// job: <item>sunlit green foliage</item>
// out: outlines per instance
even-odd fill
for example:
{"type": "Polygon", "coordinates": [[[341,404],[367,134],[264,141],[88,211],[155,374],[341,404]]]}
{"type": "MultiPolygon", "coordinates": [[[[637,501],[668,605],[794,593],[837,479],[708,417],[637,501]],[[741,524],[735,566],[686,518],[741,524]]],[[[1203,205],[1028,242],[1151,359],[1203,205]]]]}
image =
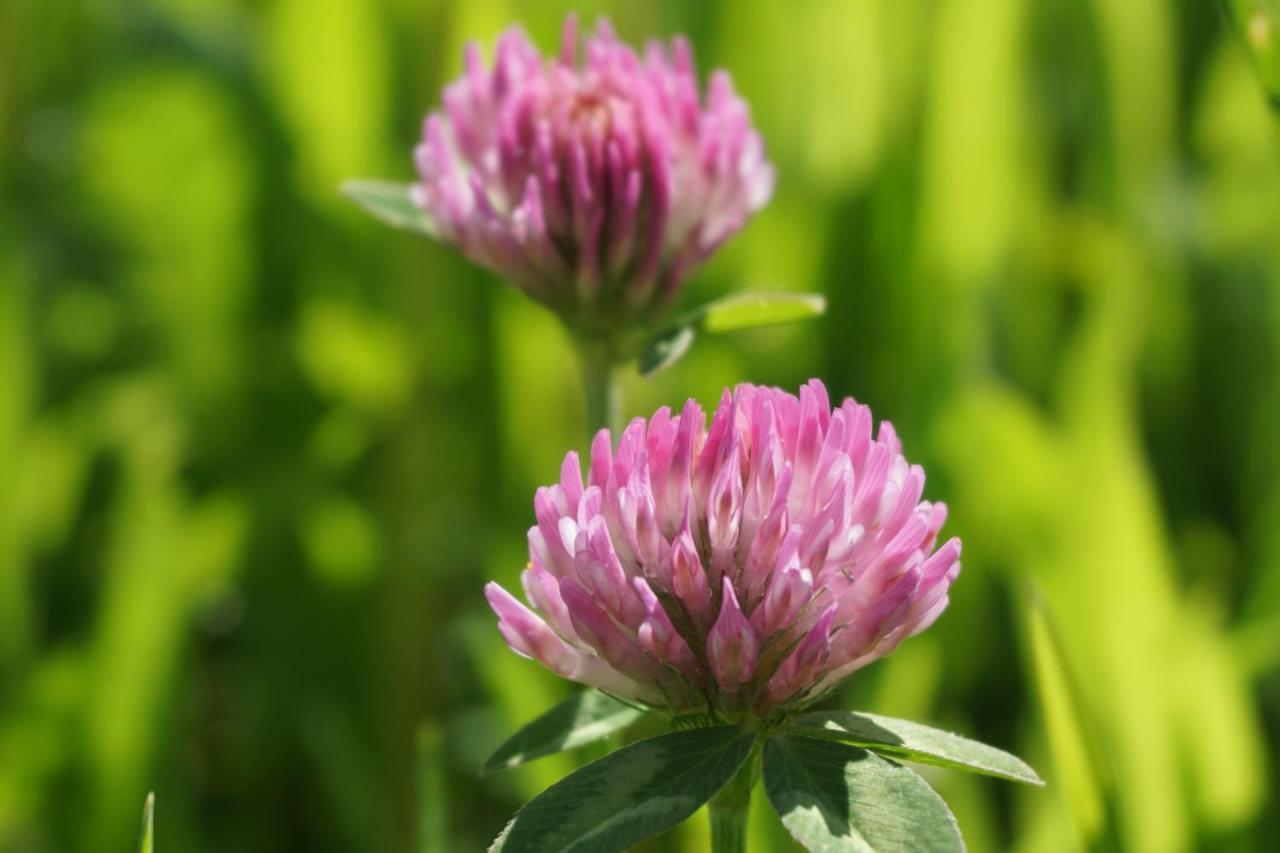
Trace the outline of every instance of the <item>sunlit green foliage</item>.
{"type": "MultiPolygon", "coordinates": [[[[555,478],[564,449],[582,444],[582,406],[572,348],[552,317],[443,248],[370,219],[338,194],[342,178],[373,174],[407,182],[420,118],[460,66],[461,45],[520,18],[547,49],[569,4],[465,0],[142,0],[126,3],[0,2],[0,849],[114,851],[137,844],[139,802],[159,792],[162,851],[342,850],[483,849],[517,808],[605,747],[597,743],[481,778],[482,763],[503,738],[574,691],[503,647],[479,591],[485,578],[518,585],[534,487],[555,478]]],[[[626,377],[627,416],[752,379],[794,387],[813,374],[893,420],[965,542],[965,569],[940,624],[853,681],[838,704],[942,725],[1027,757],[1048,786],[1022,789],[967,774],[923,772],[952,807],[972,850],[1271,850],[1280,827],[1280,118],[1268,106],[1266,72],[1217,3],[1146,0],[721,0],[573,4],[586,16],[607,10],[628,39],[685,30],[708,65],[728,65],[748,98],[780,172],[777,198],[690,286],[685,308],[746,288],[825,293],[826,316],[789,326],[706,337],[654,381],[626,377]]],[[[706,850],[706,820],[694,819],[643,849],[706,850]]],[[[751,811],[757,849],[785,850],[787,831],[764,808],[751,811]]],[[[657,735],[640,721],[626,737],[657,735]]]]}

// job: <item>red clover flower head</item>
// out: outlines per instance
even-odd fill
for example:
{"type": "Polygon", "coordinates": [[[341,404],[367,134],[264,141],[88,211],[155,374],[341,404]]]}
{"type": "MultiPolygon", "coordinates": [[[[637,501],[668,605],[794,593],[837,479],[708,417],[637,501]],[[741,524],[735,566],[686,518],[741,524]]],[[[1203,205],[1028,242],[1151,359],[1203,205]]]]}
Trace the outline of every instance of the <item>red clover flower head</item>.
{"type": "Polygon", "coordinates": [[[522,578],[528,607],[494,582],[485,591],[507,643],[518,653],[536,659],[561,676],[673,713],[704,711],[729,720],[795,711],[934,622],[947,605],[949,587],[959,572],[960,540],[936,546],[947,508],[921,499],[925,476],[920,466],[907,463],[892,425],[883,421],[873,438],[871,410],[848,399],[833,411],[823,384],[813,379],[796,394],[745,384],[725,393],[710,422],[692,399],[677,416],[664,406],[648,420],[632,420],[613,449],[607,429],[596,434],[586,482],[576,453],[566,454],[559,484],[538,489],[534,502],[537,523],[528,533],[530,563],[522,578]]]}
{"type": "Polygon", "coordinates": [[[517,26],[499,38],[492,67],[487,67],[476,44],[467,46],[464,74],[443,90],[443,109],[426,117],[423,139],[415,153],[420,179],[414,199],[428,214],[442,238],[559,313],[577,330],[602,336],[651,321],[670,304],[689,274],[769,200],[775,176],[745,105],[722,70],[712,74],[702,94],[688,41],[677,36],[668,47],[651,42],[642,56],[618,40],[605,20],[585,40],[580,60],[576,19],[566,21],[559,56],[545,59],[517,26]]]}

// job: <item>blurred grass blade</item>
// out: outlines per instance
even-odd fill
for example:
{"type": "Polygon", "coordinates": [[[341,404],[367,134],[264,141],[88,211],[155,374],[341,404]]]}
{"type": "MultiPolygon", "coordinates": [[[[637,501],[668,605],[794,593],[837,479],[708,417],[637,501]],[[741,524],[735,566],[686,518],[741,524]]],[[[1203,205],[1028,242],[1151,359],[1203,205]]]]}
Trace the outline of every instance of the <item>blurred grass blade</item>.
{"type": "Polygon", "coordinates": [[[791,719],[785,728],[795,733],[859,746],[895,759],[935,765],[1036,785],[1043,785],[1043,781],[1030,766],[1015,756],[991,746],[948,732],[913,722],[867,713],[835,710],[805,713],[791,719]]]}
{"type": "Polygon", "coordinates": [[[748,292],[715,300],[682,315],[671,324],[653,336],[644,346],[638,359],[638,369],[643,376],[650,377],[672,365],[686,355],[699,333],[717,334],[790,323],[821,316],[826,311],[826,298],[820,294],[783,292],[748,292]]]}
{"type": "Polygon", "coordinates": [[[1251,56],[1273,106],[1280,110],[1280,9],[1273,0],[1225,0],[1229,17],[1251,56]]]}
{"type": "Polygon", "coordinates": [[[154,829],[153,831],[155,795],[151,791],[145,800],[138,849],[140,853],[153,853],[154,829]]]}
{"type": "Polygon", "coordinates": [[[1096,842],[1106,830],[1106,805],[1100,759],[1097,752],[1096,726],[1085,710],[1046,607],[1037,593],[1028,594],[1025,612],[1025,639],[1033,669],[1054,769],[1054,783],[1061,789],[1078,828],[1084,837],[1096,842]]]}
{"type": "Polygon", "coordinates": [[[769,739],[764,749],[764,782],[767,796],[790,833],[809,850],[857,853],[906,853],[913,850],[946,853],[965,850],[955,818],[937,793],[911,770],[859,747],[810,737],[783,735],[769,739]]]}
{"type": "Polygon", "coordinates": [[[446,849],[448,804],[445,771],[444,739],[438,726],[428,722],[419,727],[416,738],[417,824],[416,853],[436,853],[446,849]]]}
{"type": "Polygon", "coordinates": [[[586,744],[603,738],[629,725],[641,716],[642,712],[598,691],[590,690],[578,694],[559,704],[524,727],[500,746],[486,762],[483,769],[485,773],[514,767],[540,757],[586,744]]]}
{"type": "Polygon", "coordinates": [[[356,179],[345,182],[340,189],[344,195],[376,218],[394,227],[419,233],[434,238],[438,236],[438,231],[427,214],[412,198],[411,192],[413,185],[372,179],[356,179]]]}
{"type": "Polygon", "coordinates": [[[550,853],[563,850],[586,851],[619,851],[683,822],[716,794],[738,771],[749,756],[755,742],[755,733],[729,725],[668,733],[634,743],[584,767],[552,786],[519,810],[490,848],[490,853],[550,853]]]}

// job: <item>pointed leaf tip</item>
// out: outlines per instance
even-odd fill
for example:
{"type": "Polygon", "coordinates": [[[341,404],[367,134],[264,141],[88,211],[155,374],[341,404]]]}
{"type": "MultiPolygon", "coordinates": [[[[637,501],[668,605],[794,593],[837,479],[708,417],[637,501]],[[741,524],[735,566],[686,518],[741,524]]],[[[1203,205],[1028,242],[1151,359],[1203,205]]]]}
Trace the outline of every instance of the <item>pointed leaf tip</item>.
{"type": "Polygon", "coordinates": [[[1035,785],[1044,785],[1043,781],[1032,768],[1016,756],[994,747],[955,734],[918,723],[868,713],[843,711],[821,711],[801,714],[789,721],[787,729],[798,734],[855,745],[898,760],[929,764],[1035,785]]]}
{"type": "Polygon", "coordinates": [[[139,843],[138,847],[139,853],[153,853],[154,843],[154,816],[155,796],[154,792],[149,792],[144,802],[139,843]]]}
{"type": "Polygon", "coordinates": [[[425,210],[414,200],[412,192],[414,185],[371,179],[353,179],[341,184],[341,193],[376,218],[394,227],[422,234],[434,238],[438,237],[438,231],[425,210]]]}
{"type": "Polygon", "coordinates": [[[642,712],[602,692],[590,690],[571,697],[537,718],[500,745],[485,763],[483,771],[488,773],[517,766],[543,756],[584,745],[603,738],[628,726],[641,716],[642,712]]]}

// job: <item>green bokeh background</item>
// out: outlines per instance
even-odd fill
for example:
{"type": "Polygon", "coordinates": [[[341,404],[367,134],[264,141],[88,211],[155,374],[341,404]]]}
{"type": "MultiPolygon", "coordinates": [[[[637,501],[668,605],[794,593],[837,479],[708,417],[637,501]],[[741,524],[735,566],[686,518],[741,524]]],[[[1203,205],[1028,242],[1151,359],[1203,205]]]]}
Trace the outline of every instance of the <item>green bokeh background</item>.
{"type": "MultiPolygon", "coordinates": [[[[566,694],[570,687],[504,649],[480,593],[485,579],[517,583],[535,486],[554,479],[564,450],[582,446],[582,402],[570,345],[552,317],[445,249],[377,225],[336,194],[347,176],[409,177],[417,128],[472,37],[488,44],[515,19],[550,50],[567,3],[484,0],[3,0],[0,20],[0,849],[22,853],[131,850],[145,792],[156,789],[158,851],[480,851],[518,805],[592,755],[589,749],[481,780],[477,767],[501,737],[566,694]]],[[[689,305],[741,287],[825,291],[831,311],[821,322],[702,341],[688,359],[653,382],[626,377],[626,414],[646,413],[745,379],[793,388],[813,375],[893,420],[965,542],[965,569],[939,625],[853,680],[841,703],[944,725],[1026,755],[1050,782],[1042,791],[942,771],[925,773],[955,809],[972,850],[1273,850],[1280,828],[1280,124],[1217,5],[1203,0],[676,0],[577,5],[587,19],[606,11],[629,40],[687,31],[704,67],[727,66],[749,100],[780,174],[776,199],[689,287],[689,305]]],[[[708,830],[702,815],[642,849],[702,851],[708,830]]],[[[788,850],[779,824],[758,801],[752,817],[754,850],[788,850]]]]}

